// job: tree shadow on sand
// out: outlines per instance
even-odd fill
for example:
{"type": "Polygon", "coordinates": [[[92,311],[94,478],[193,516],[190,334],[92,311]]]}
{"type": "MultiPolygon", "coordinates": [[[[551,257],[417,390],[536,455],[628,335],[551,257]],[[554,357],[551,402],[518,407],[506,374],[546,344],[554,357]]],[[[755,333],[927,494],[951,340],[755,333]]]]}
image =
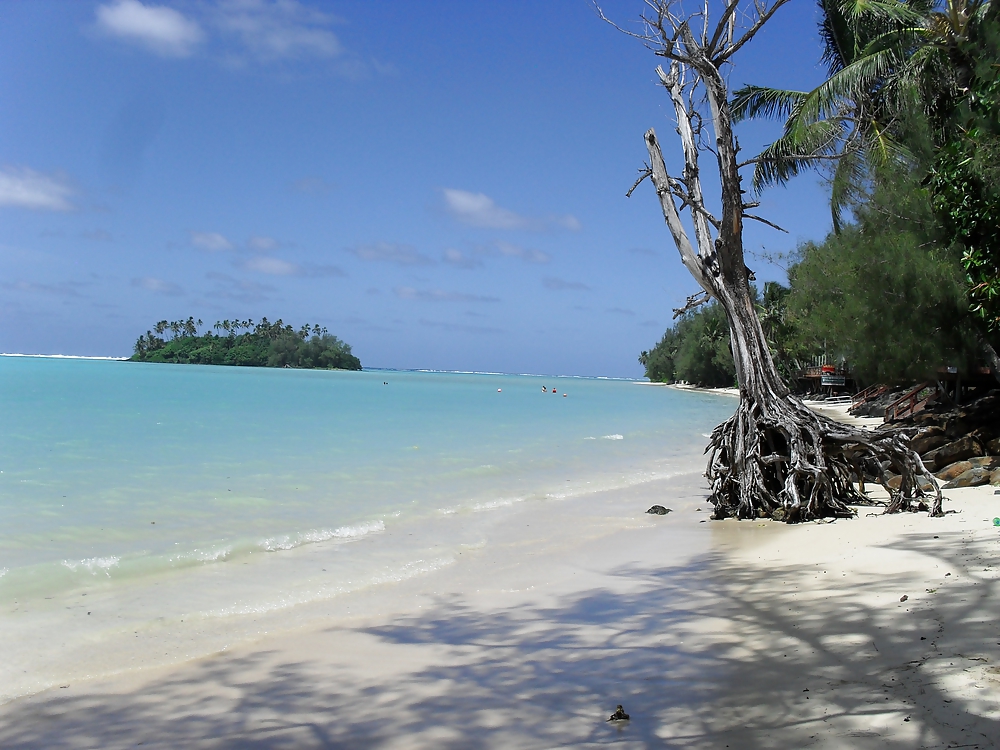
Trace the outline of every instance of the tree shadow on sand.
{"type": "Polygon", "coordinates": [[[972,674],[997,656],[994,610],[998,582],[973,575],[996,550],[960,538],[933,540],[930,535],[913,535],[895,548],[928,556],[955,575],[933,592],[912,589],[917,576],[898,583],[910,591],[910,605],[870,596],[875,580],[847,590],[811,566],[762,570],[709,555],[681,568],[623,568],[613,573],[642,585],[603,585],[554,604],[479,611],[445,596],[430,609],[377,628],[328,628],[317,641],[317,658],[289,660],[276,652],[258,651],[246,656],[218,656],[164,675],[133,694],[60,694],[59,690],[8,705],[0,713],[0,748],[214,747],[219,748],[489,748],[620,745],[624,747],[731,748],[850,747],[995,747],[987,738],[1000,737],[996,714],[946,692],[945,679],[922,679],[922,672],[951,664],[949,673],[972,674]],[[339,665],[337,652],[349,657],[352,648],[390,662],[392,681],[368,676],[363,668],[339,665]],[[803,590],[822,584],[830,596],[806,606],[797,601],[803,590]],[[619,726],[604,721],[620,702],[632,720],[619,726]]]}

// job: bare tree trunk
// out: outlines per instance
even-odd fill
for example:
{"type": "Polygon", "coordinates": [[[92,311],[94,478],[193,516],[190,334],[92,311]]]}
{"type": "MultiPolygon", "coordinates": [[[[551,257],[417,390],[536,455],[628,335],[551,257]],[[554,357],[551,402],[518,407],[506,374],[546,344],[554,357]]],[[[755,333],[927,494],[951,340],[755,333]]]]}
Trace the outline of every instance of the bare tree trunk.
{"type": "Polygon", "coordinates": [[[885,486],[882,465],[890,466],[902,477],[899,491],[891,491],[887,512],[921,507],[921,481],[934,492],[929,509],[934,516],[941,513],[941,494],[934,479],[908,445],[908,434],[886,431],[871,432],[840,424],[813,412],[791,394],[777,372],[753,303],[742,238],[744,218],[771,223],[747,212],[758,204],[744,202],[739,169],[754,163],[754,159],[740,164],[728,104],[728,88],[720,69],[787,0],[755,0],[740,10],[740,0],[719,0],[724,10],[714,29],[708,22],[709,3],[694,16],[676,15],[680,0],[645,0],[656,15],[644,17],[646,32],[639,37],[658,55],[670,61],[669,73],[659,67],[655,70],[673,105],[684,158],[683,177],[670,177],[654,130],[644,134],[650,161],[646,173],[656,188],[664,218],[686,268],[710,298],[717,300],[727,314],[741,400],[734,416],[712,432],[706,476],[711,484],[716,517],[770,517],[791,522],[827,516],[852,516],[851,502],[868,502],[855,486],[867,469],[885,486]],[[721,211],[718,219],[706,209],[698,159],[703,151],[715,154],[721,189],[721,211]],[[688,208],[695,236],[693,244],[680,215],[688,208]],[[748,28],[736,38],[735,18],[750,18],[748,28]],[[703,120],[711,124],[712,139],[705,138],[703,120]]]}

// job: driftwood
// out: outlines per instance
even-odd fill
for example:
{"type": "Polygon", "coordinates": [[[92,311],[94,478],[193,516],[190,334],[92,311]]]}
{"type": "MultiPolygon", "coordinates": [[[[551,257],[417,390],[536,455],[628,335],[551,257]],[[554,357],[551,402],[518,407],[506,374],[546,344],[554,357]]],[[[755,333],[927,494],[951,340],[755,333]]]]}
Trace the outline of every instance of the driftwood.
{"type": "Polygon", "coordinates": [[[641,34],[615,27],[641,40],[668,65],[655,68],[660,82],[670,97],[684,159],[682,176],[669,175],[657,136],[652,128],[644,134],[649,161],[636,184],[648,176],[656,190],[664,218],[685,267],[704,292],[688,300],[716,299],[727,315],[740,395],[735,415],[713,431],[707,451],[709,458],[707,470],[716,517],[770,517],[791,522],[829,516],[852,516],[850,504],[869,502],[856,486],[868,472],[891,493],[886,512],[928,507],[932,515],[941,515],[941,491],[915,452],[908,448],[908,435],[886,431],[870,432],[835,422],[810,410],[791,393],[778,374],[756,313],[750,287],[753,276],[744,263],[743,221],[763,219],[746,212],[759,204],[745,200],[739,170],[756,162],[755,158],[740,162],[728,102],[728,87],[722,69],[787,0],[717,0],[722,13],[714,26],[709,20],[709,0],[693,14],[684,15],[681,0],[648,0],[641,34]],[[699,158],[704,151],[715,155],[722,205],[717,217],[706,208],[699,158]],[[884,465],[902,477],[898,492],[886,486],[884,465]],[[921,477],[933,488],[928,504],[922,503],[921,477]],[[687,208],[694,242],[680,214],[687,208]]]}

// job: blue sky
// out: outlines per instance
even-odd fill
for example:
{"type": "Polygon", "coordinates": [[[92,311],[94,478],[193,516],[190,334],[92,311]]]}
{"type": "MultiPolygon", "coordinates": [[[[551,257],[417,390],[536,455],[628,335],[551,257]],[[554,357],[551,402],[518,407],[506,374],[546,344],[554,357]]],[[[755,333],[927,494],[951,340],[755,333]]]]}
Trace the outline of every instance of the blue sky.
{"type": "MultiPolygon", "coordinates": [[[[655,56],[599,20],[587,0],[424,2],[254,0],[55,2],[36,0],[0,4],[0,351],[128,356],[136,337],[161,318],[281,318],[290,324],[319,323],[349,342],[366,366],[621,376],[642,376],[636,355],[654,344],[671,321],[671,310],[697,289],[677,258],[649,184],[624,197],[645,157],[642,133],[656,126],[673,172],[679,161],[665,96],[654,84],[655,56]]],[[[731,79],[806,89],[821,79],[815,5],[808,0],[793,0],[738,59],[731,79]]],[[[763,194],[761,213],[791,231],[785,236],[758,224],[748,227],[745,244],[751,253],[786,251],[829,230],[829,215],[821,184],[810,176],[763,194]]],[[[748,152],[775,137],[775,125],[749,124],[739,131],[748,152]]],[[[604,11],[624,23],[639,16],[640,0],[608,0],[604,11]]],[[[782,278],[781,270],[750,257],[759,279],[782,278]]]]}

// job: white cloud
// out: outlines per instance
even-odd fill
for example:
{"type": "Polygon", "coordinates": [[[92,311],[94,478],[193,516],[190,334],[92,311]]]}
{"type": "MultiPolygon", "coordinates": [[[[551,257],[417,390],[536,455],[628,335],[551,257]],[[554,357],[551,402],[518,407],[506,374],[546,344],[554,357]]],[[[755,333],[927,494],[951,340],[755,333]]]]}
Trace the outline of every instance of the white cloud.
{"type": "Polygon", "coordinates": [[[458,221],[475,227],[501,229],[523,229],[530,228],[531,221],[527,218],[496,205],[493,199],[483,193],[473,193],[461,190],[447,188],[443,190],[447,210],[458,221]]]}
{"type": "Polygon", "coordinates": [[[174,283],[153,277],[141,277],[132,280],[132,286],[156,293],[171,296],[176,296],[182,294],[182,289],[174,283]]]}
{"type": "Polygon", "coordinates": [[[393,289],[394,294],[400,299],[424,301],[467,302],[500,302],[499,298],[487,296],[483,296],[457,292],[449,292],[441,290],[419,290],[411,287],[401,286],[393,289]]]}
{"type": "Polygon", "coordinates": [[[455,267],[465,269],[471,269],[483,266],[483,261],[478,258],[468,256],[456,249],[449,248],[444,251],[443,256],[443,261],[455,267]]]}
{"type": "Polygon", "coordinates": [[[362,260],[376,262],[374,261],[390,262],[402,265],[428,265],[433,264],[433,260],[417,251],[412,246],[382,242],[372,244],[355,246],[347,251],[362,260]]]}
{"type": "Polygon", "coordinates": [[[543,252],[532,249],[526,249],[516,245],[502,241],[497,241],[496,245],[501,255],[508,257],[516,257],[531,263],[549,263],[550,257],[543,252]]]}
{"type": "Polygon", "coordinates": [[[305,6],[295,0],[223,0],[218,4],[216,18],[218,26],[225,32],[235,35],[249,52],[259,59],[265,61],[289,58],[316,57],[331,58],[339,55],[344,51],[340,42],[328,27],[336,20],[328,14],[305,6]]]}
{"type": "Polygon", "coordinates": [[[275,249],[279,247],[280,243],[273,238],[264,236],[251,236],[246,244],[252,249],[258,251],[267,251],[275,249]]]}
{"type": "Polygon", "coordinates": [[[28,168],[5,167],[0,170],[0,206],[27,208],[35,210],[69,211],[75,208],[68,198],[74,193],[65,177],[59,174],[47,175],[28,168]]]}
{"type": "Polygon", "coordinates": [[[190,231],[191,242],[194,246],[209,252],[218,252],[232,250],[234,246],[226,237],[216,232],[206,232],[190,231]]]}
{"type": "Polygon", "coordinates": [[[581,228],[580,221],[571,215],[536,217],[522,215],[497,205],[492,198],[484,194],[449,188],[443,189],[446,211],[459,222],[475,227],[494,229],[539,231],[554,228],[562,228],[575,231],[581,228]]]}
{"type": "Polygon", "coordinates": [[[174,9],[160,5],[146,5],[136,0],[116,0],[111,3],[98,6],[96,12],[98,27],[107,34],[141,45],[160,55],[171,57],[188,57],[205,36],[198,23],[189,19],[174,9]]]}
{"type": "Polygon", "coordinates": [[[259,256],[247,260],[242,264],[245,269],[269,275],[280,276],[287,276],[302,275],[302,268],[296,264],[280,259],[264,256],[259,256]]]}

